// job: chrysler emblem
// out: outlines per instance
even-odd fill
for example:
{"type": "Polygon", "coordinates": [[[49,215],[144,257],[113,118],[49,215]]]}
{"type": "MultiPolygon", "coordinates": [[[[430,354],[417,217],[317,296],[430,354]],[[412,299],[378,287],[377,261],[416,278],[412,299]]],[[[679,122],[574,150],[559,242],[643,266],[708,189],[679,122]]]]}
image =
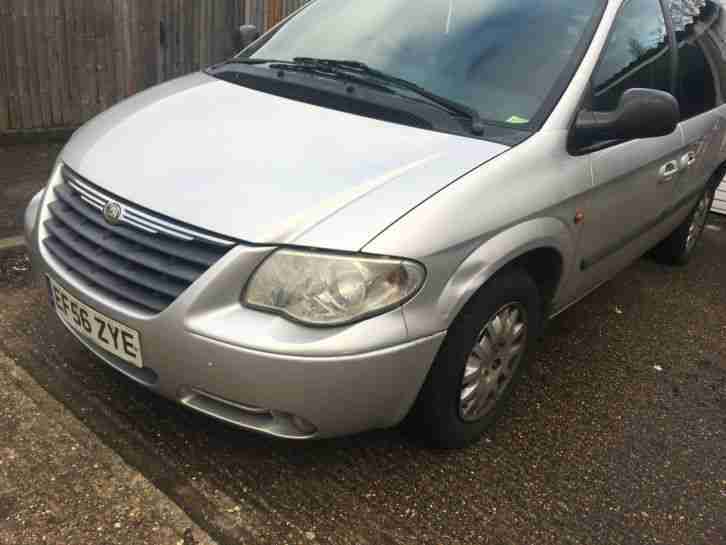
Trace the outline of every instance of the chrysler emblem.
{"type": "Polygon", "coordinates": [[[109,201],[103,208],[103,213],[104,217],[108,223],[114,225],[118,224],[121,220],[124,212],[123,207],[117,202],[113,201],[109,201]]]}

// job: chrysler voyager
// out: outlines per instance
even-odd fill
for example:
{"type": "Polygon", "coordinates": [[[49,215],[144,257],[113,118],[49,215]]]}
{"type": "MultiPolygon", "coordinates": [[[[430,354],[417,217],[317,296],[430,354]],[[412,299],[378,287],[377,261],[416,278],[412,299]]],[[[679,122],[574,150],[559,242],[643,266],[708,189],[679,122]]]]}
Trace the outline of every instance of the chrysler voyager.
{"type": "Polygon", "coordinates": [[[34,198],[26,211],[26,231],[35,269],[47,285],[52,306],[68,330],[101,359],[131,379],[194,410],[250,430],[291,439],[321,438],[405,424],[435,445],[460,446],[476,441],[500,413],[542,334],[545,321],[575,303],[645,253],[669,264],[685,264],[693,255],[726,160],[726,21],[720,0],[314,0],[244,47],[239,55],[201,72],[162,84],[122,102],[79,129],[62,151],[45,190],[34,198]]]}

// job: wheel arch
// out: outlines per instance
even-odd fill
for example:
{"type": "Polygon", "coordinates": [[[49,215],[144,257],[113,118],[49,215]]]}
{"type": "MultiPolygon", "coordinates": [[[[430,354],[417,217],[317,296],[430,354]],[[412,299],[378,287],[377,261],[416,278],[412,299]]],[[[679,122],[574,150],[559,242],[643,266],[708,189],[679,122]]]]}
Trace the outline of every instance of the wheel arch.
{"type": "Polygon", "coordinates": [[[541,293],[545,305],[549,306],[565,283],[574,263],[575,247],[573,236],[563,221],[556,218],[540,218],[523,223],[503,231],[480,246],[465,259],[449,280],[438,301],[439,310],[450,324],[470,299],[495,275],[511,267],[521,267],[531,276],[541,293]]]}

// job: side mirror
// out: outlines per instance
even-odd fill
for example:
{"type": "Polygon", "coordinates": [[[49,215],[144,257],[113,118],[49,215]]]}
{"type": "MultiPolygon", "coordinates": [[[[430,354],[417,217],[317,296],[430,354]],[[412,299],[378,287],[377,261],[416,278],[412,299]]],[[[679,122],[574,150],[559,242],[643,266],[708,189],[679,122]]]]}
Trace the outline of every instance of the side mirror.
{"type": "Polygon", "coordinates": [[[240,49],[244,49],[255,41],[260,37],[260,32],[256,26],[251,24],[240,26],[238,30],[238,44],[240,49]]]}
{"type": "Polygon", "coordinates": [[[675,131],[680,120],[680,110],[678,102],[674,96],[666,92],[649,89],[636,88],[625,91],[615,112],[598,112],[582,111],[578,116],[575,126],[575,136],[578,143],[585,146],[604,141],[640,139],[666,136],[675,131]]]}

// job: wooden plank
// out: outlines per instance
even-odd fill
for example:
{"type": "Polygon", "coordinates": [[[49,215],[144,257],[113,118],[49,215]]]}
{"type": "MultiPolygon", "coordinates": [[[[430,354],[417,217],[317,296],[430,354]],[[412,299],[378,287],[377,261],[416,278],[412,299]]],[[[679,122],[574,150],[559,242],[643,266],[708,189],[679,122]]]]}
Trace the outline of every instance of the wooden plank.
{"type": "Polygon", "coordinates": [[[200,22],[200,53],[199,62],[196,68],[201,68],[207,64],[210,57],[210,51],[211,47],[209,42],[210,36],[209,24],[210,20],[210,5],[209,0],[199,0],[201,5],[200,22]]]}
{"type": "Polygon", "coordinates": [[[160,10],[163,0],[149,0],[148,16],[147,21],[147,49],[146,53],[147,73],[146,88],[151,87],[159,82],[160,62],[161,47],[160,26],[161,21],[160,10]]]}
{"type": "Polygon", "coordinates": [[[93,30],[90,22],[95,5],[92,9],[86,1],[77,1],[76,5],[78,21],[77,50],[79,69],[78,80],[73,83],[81,87],[82,109],[82,121],[84,122],[93,117],[97,110],[97,104],[98,90],[95,58],[96,54],[93,39],[93,30]]]}
{"type": "Polygon", "coordinates": [[[224,19],[226,19],[228,2],[224,0],[216,2],[212,5],[213,9],[213,14],[211,28],[211,33],[212,54],[208,64],[214,64],[219,62],[224,59],[229,49],[229,21],[224,19]]]}
{"type": "Polygon", "coordinates": [[[188,72],[187,68],[189,52],[188,44],[191,38],[188,34],[188,27],[189,23],[187,13],[186,2],[183,0],[176,0],[176,6],[175,6],[177,21],[176,38],[177,42],[176,45],[177,49],[175,57],[175,62],[173,72],[175,78],[188,72]]]}
{"type": "Polygon", "coordinates": [[[271,20],[268,28],[272,27],[282,20],[283,15],[283,11],[282,0],[268,0],[271,4],[271,20]]]}
{"type": "Polygon", "coordinates": [[[144,88],[144,76],[143,55],[145,48],[144,39],[143,18],[142,13],[144,9],[145,3],[139,0],[130,0],[132,6],[131,19],[131,29],[132,33],[131,48],[132,53],[130,67],[133,75],[132,86],[130,94],[134,94],[144,88]]]}
{"type": "Polygon", "coordinates": [[[219,62],[223,56],[222,52],[225,47],[225,42],[224,23],[223,19],[225,10],[225,0],[218,1],[211,4],[210,38],[211,52],[209,60],[207,64],[210,65],[219,62]]]}
{"type": "Polygon", "coordinates": [[[205,36],[203,35],[204,31],[203,18],[204,20],[204,1],[196,0],[194,4],[193,16],[194,26],[193,34],[194,38],[194,48],[192,65],[195,69],[202,65],[204,52],[205,36]]]}
{"type": "Polygon", "coordinates": [[[11,105],[13,88],[13,82],[11,79],[11,67],[9,55],[9,47],[8,38],[10,34],[10,12],[8,3],[0,5],[0,131],[6,131],[10,129],[12,125],[11,115],[11,105]]]}
{"type": "Polygon", "coordinates": [[[27,74],[27,52],[25,44],[25,40],[23,7],[18,0],[11,0],[12,8],[12,21],[11,25],[14,31],[13,36],[16,81],[20,120],[21,126],[31,128],[33,127],[33,121],[31,109],[32,103],[28,86],[26,82],[27,74]]]}
{"type": "Polygon", "coordinates": [[[162,25],[164,28],[164,35],[168,29],[166,18],[166,14],[167,0],[154,0],[151,4],[153,13],[152,22],[156,26],[155,31],[157,34],[157,41],[154,48],[154,58],[155,72],[154,77],[155,83],[163,81],[166,64],[166,59],[168,48],[162,45],[162,25]]]}
{"type": "Polygon", "coordinates": [[[111,57],[112,67],[114,74],[114,87],[113,102],[116,103],[123,99],[126,95],[125,67],[126,63],[124,55],[125,37],[125,28],[123,27],[122,12],[122,7],[127,2],[116,0],[110,0],[112,25],[111,57]]]}
{"type": "Polygon", "coordinates": [[[136,12],[135,0],[122,0],[125,34],[124,41],[126,68],[125,74],[126,82],[126,96],[130,95],[135,91],[136,83],[136,70],[135,55],[138,47],[137,40],[138,27],[135,18],[135,10],[136,12]]]}
{"type": "Polygon", "coordinates": [[[139,90],[149,87],[155,79],[156,72],[155,67],[156,62],[155,53],[151,47],[152,33],[151,26],[153,18],[152,10],[150,8],[149,1],[154,2],[157,0],[148,0],[144,3],[138,2],[137,5],[138,11],[137,11],[140,27],[140,48],[138,54],[138,59],[141,77],[139,90]]]}
{"type": "Polygon", "coordinates": [[[163,60],[160,81],[165,81],[173,77],[174,71],[175,58],[177,53],[176,38],[177,21],[176,18],[176,0],[165,0],[162,10],[161,17],[164,23],[165,33],[165,45],[162,49],[163,53],[163,60]]]}
{"type": "Polygon", "coordinates": [[[37,40],[34,39],[37,32],[35,25],[36,18],[34,16],[34,2],[25,0],[23,8],[23,32],[26,66],[27,97],[31,102],[31,110],[33,121],[33,128],[43,127],[43,120],[37,60],[37,40]]]}
{"type": "Polygon", "coordinates": [[[37,106],[41,121],[40,127],[49,127],[53,126],[51,114],[51,101],[49,83],[49,67],[47,49],[48,37],[45,26],[47,5],[41,0],[32,0],[27,3],[29,9],[30,25],[31,30],[29,35],[31,46],[31,72],[34,77],[33,84],[36,88],[38,100],[37,106]]]}
{"type": "Polygon", "coordinates": [[[164,78],[165,81],[173,78],[177,75],[176,66],[179,53],[178,36],[179,23],[178,14],[178,0],[167,0],[167,11],[166,15],[167,21],[167,39],[166,62],[164,78]]]}
{"type": "Polygon", "coordinates": [[[13,30],[13,46],[14,51],[15,67],[17,96],[19,104],[19,118],[20,128],[33,128],[35,124],[32,111],[32,98],[30,94],[30,87],[27,81],[27,50],[25,42],[25,29],[24,2],[21,0],[11,0],[13,13],[11,26],[13,30]]]}
{"type": "Polygon", "coordinates": [[[180,34],[180,46],[182,53],[180,60],[180,66],[176,74],[187,73],[193,70],[192,58],[193,56],[193,45],[195,38],[192,33],[193,25],[192,12],[190,8],[190,3],[185,0],[180,0],[180,17],[182,22],[180,34]]]}
{"type": "Polygon", "coordinates": [[[104,111],[116,103],[116,93],[117,85],[116,80],[114,48],[114,21],[112,0],[97,0],[98,9],[96,15],[96,41],[98,49],[97,66],[99,82],[99,110],[104,111]]]}
{"type": "Polygon", "coordinates": [[[18,62],[16,48],[17,18],[12,5],[8,2],[8,12],[6,18],[6,44],[8,48],[7,59],[8,57],[8,85],[10,89],[9,100],[9,117],[11,129],[18,129],[23,127],[22,105],[20,98],[20,84],[17,73],[17,64],[18,62]]]}
{"type": "Polygon", "coordinates": [[[186,0],[181,0],[181,16],[183,23],[183,29],[181,35],[183,52],[182,63],[180,72],[186,73],[193,70],[194,44],[196,41],[196,37],[193,32],[194,28],[194,4],[186,0]]]}
{"type": "Polygon", "coordinates": [[[71,98],[75,106],[76,123],[80,125],[89,118],[91,105],[90,78],[86,72],[86,62],[83,39],[83,23],[82,12],[84,7],[82,0],[66,0],[68,8],[67,12],[69,59],[69,89],[71,98]]]}
{"type": "Polygon", "coordinates": [[[177,76],[184,74],[192,70],[189,60],[190,53],[189,46],[193,37],[189,34],[190,28],[190,23],[188,15],[187,3],[183,0],[177,0],[177,8],[178,26],[177,35],[178,45],[177,43],[178,50],[176,63],[174,69],[174,75],[177,76]]]}
{"type": "Polygon", "coordinates": [[[169,49],[168,36],[169,27],[167,19],[168,7],[168,0],[157,0],[153,3],[153,18],[152,22],[156,33],[156,42],[154,46],[156,70],[154,84],[159,83],[165,80],[166,67],[168,63],[168,53],[169,49]],[[162,45],[162,29],[164,36],[164,42],[162,45]]]}
{"type": "Polygon", "coordinates": [[[204,10],[204,54],[201,62],[199,68],[203,68],[209,65],[213,56],[213,10],[214,8],[213,1],[207,0],[201,0],[205,9],[204,10]]]}
{"type": "Polygon", "coordinates": [[[76,121],[74,115],[74,106],[70,94],[70,62],[68,54],[68,23],[65,17],[65,0],[58,0],[54,19],[54,23],[56,30],[56,43],[54,48],[56,55],[57,66],[59,77],[59,93],[61,104],[61,125],[67,127],[74,126],[76,121]]]}
{"type": "Polygon", "coordinates": [[[31,109],[31,102],[26,82],[27,70],[26,50],[24,40],[23,10],[18,0],[11,0],[11,7],[12,11],[11,20],[11,27],[13,31],[13,43],[15,67],[16,85],[19,121],[22,127],[28,127],[32,128],[33,124],[31,109]]]}
{"type": "Polygon", "coordinates": [[[207,24],[208,34],[208,55],[203,68],[215,62],[219,45],[219,37],[216,33],[218,26],[218,19],[221,6],[221,2],[212,2],[206,0],[208,5],[208,20],[207,24]]]}
{"type": "Polygon", "coordinates": [[[193,53],[191,66],[195,69],[201,66],[202,60],[203,39],[202,37],[203,27],[202,23],[203,15],[203,3],[199,1],[195,1],[193,7],[193,30],[192,34],[193,38],[193,53]]]}
{"type": "Polygon", "coordinates": [[[129,0],[116,0],[119,21],[123,30],[120,47],[119,57],[121,57],[120,68],[123,72],[123,80],[121,84],[124,96],[128,96],[133,92],[132,41],[132,2],[129,0]]]}
{"type": "Polygon", "coordinates": [[[45,42],[45,50],[48,60],[48,72],[50,96],[51,116],[51,123],[53,127],[61,127],[64,123],[64,88],[61,67],[61,53],[59,49],[59,44],[62,44],[59,35],[57,24],[59,12],[59,0],[46,0],[46,14],[45,25],[47,34],[47,38],[45,42]]]}
{"type": "Polygon", "coordinates": [[[108,5],[107,0],[94,0],[93,9],[87,7],[91,30],[90,39],[95,52],[93,68],[96,76],[96,95],[95,114],[105,110],[112,104],[110,97],[114,77],[109,73],[109,65],[108,52],[110,48],[109,40],[111,31],[109,22],[107,18],[108,5]]]}
{"type": "Polygon", "coordinates": [[[80,105],[80,119],[81,123],[86,122],[93,114],[93,105],[95,89],[95,79],[90,72],[90,55],[86,35],[86,6],[83,0],[74,0],[74,11],[73,16],[74,34],[73,47],[74,45],[73,59],[75,72],[72,84],[78,87],[81,102],[80,105]]]}
{"type": "Polygon", "coordinates": [[[74,15],[74,4],[69,0],[63,0],[61,4],[60,20],[58,24],[62,30],[64,42],[63,45],[63,57],[64,59],[62,72],[65,83],[63,91],[66,105],[64,120],[67,126],[72,126],[79,125],[81,121],[81,116],[80,91],[74,83],[77,76],[76,72],[77,66],[74,58],[75,48],[75,41],[73,37],[75,26],[73,17],[74,15]]]}

